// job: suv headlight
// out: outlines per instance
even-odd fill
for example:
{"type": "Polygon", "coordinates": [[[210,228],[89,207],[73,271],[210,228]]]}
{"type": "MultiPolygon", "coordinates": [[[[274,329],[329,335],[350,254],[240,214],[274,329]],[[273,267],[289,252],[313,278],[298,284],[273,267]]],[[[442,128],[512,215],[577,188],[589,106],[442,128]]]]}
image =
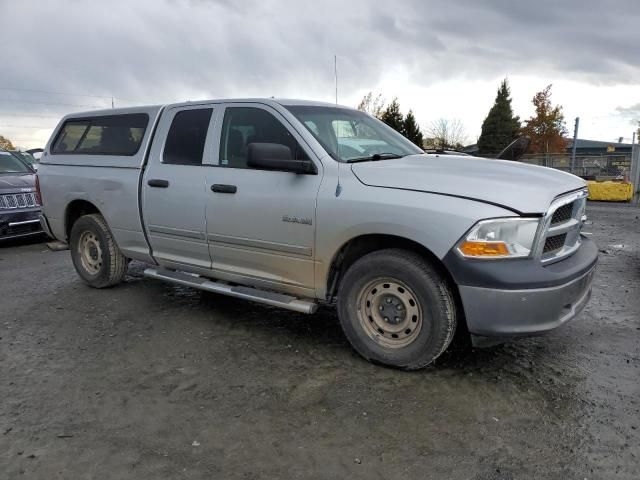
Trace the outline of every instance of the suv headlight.
{"type": "Polygon", "coordinates": [[[463,257],[491,259],[528,257],[531,253],[539,224],[541,220],[532,218],[502,218],[496,219],[483,220],[477,223],[457,246],[458,251],[463,257]]]}

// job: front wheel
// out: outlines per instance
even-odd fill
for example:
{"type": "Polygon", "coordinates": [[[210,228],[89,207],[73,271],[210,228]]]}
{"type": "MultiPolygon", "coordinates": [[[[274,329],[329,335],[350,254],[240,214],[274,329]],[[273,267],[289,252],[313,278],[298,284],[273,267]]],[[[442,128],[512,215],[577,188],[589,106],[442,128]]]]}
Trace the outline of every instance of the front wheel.
{"type": "Polygon", "coordinates": [[[338,299],[338,313],[343,330],[355,350],[370,361],[408,370],[419,369],[433,362],[449,345],[454,335],[456,324],[456,310],[451,289],[446,279],[421,256],[413,252],[396,249],[388,249],[370,253],[357,260],[348,270],[341,281],[338,299]]]}
{"type": "Polygon", "coordinates": [[[80,217],[72,226],[70,237],[70,250],[74,267],[83,281],[94,288],[103,288],[112,286],[119,283],[123,280],[126,273],[128,263],[127,258],[123,256],[116,244],[111,232],[102,216],[98,214],[91,214],[80,217]]]}

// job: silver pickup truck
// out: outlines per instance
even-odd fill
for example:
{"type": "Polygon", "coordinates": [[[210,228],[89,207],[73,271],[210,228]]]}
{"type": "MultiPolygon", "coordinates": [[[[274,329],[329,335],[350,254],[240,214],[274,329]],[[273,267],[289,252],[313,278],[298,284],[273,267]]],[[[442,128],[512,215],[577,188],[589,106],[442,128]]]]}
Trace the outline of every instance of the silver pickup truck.
{"type": "Polygon", "coordinates": [[[41,223],[48,234],[69,245],[74,266],[82,280],[94,288],[109,287],[123,281],[130,259],[148,263],[147,277],[312,314],[319,304],[336,304],[343,331],[357,352],[371,361],[406,369],[422,368],[434,361],[449,345],[456,329],[469,333],[478,345],[493,338],[537,334],[554,328],[576,316],[589,300],[598,249],[582,232],[587,194],[584,181],[568,173],[519,163],[462,156],[428,154],[379,121],[354,109],[315,102],[266,99],[237,99],[98,111],[68,115],[60,121],[45,149],[38,174],[43,208],[41,223]]]}

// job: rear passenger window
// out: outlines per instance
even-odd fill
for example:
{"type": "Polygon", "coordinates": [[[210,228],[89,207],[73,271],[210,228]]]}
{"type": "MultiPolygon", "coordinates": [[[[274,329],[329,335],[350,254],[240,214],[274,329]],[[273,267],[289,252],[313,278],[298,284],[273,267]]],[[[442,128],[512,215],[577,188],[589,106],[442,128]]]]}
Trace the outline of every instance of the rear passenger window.
{"type": "Polygon", "coordinates": [[[231,107],[226,109],[222,129],[219,160],[220,166],[235,168],[248,168],[247,163],[247,148],[250,143],[274,143],[286,145],[290,148],[294,159],[303,160],[309,159],[307,155],[287,128],[271,114],[263,109],[246,107],[231,107]]]}
{"type": "Polygon", "coordinates": [[[204,109],[195,109],[180,111],[174,117],[166,140],[163,157],[163,163],[171,164],[192,165],[201,165],[202,163],[206,137],[212,113],[211,107],[204,109]]]}
{"type": "Polygon", "coordinates": [[[110,115],[67,120],[60,131],[55,140],[52,149],[52,154],[86,154],[131,156],[136,154],[139,149],[148,124],[149,118],[147,114],[125,114],[121,115],[110,115]]]}

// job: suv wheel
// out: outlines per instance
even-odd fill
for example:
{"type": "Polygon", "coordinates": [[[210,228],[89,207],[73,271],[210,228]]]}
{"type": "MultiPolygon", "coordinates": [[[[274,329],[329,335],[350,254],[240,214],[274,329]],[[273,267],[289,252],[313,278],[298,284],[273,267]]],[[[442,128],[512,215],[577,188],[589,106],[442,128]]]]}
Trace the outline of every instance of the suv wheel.
{"type": "Polygon", "coordinates": [[[128,261],[121,253],[116,244],[111,232],[102,216],[98,214],[91,214],[80,217],[72,226],[70,237],[70,249],[73,263],[77,272],[83,281],[94,288],[105,288],[119,283],[123,280],[126,273],[128,261]]]}
{"type": "Polygon", "coordinates": [[[454,335],[456,324],[456,311],[450,286],[445,278],[417,253],[397,249],[390,249],[373,252],[358,259],[348,270],[341,281],[338,299],[338,311],[342,328],[355,350],[370,361],[408,370],[419,369],[433,362],[449,345],[454,335]]]}

